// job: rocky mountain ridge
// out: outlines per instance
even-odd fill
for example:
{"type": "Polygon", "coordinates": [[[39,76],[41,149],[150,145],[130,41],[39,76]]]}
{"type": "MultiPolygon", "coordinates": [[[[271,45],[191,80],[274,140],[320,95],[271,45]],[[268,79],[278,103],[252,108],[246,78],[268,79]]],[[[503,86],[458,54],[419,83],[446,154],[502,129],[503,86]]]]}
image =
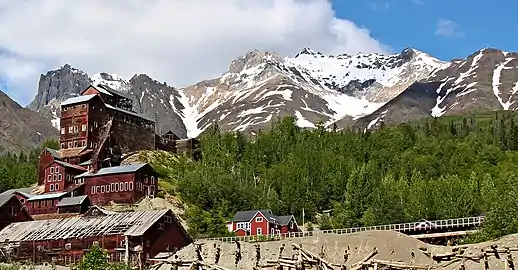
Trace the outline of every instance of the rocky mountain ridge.
{"type": "Polygon", "coordinates": [[[484,48],[461,60],[454,60],[447,65],[437,69],[428,77],[413,84],[399,95],[388,102],[370,115],[358,119],[356,125],[360,127],[374,128],[382,123],[389,124],[394,124],[432,116],[437,117],[445,115],[455,115],[488,111],[507,110],[516,110],[518,106],[516,93],[518,92],[518,54],[490,48],[484,48]]]}
{"type": "Polygon", "coordinates": [[[394,54],[325,55],[307,47],[293,57],[284,57],[275,52],[252,50],[231,62],[227,71],[217,78],[205,80],[183,89],[178,89],[152,79],[145,74],[135,75],[128,80],[114,74],[100,73],[91,76],[67,65],[41,76],[38,93],[29,108],[54,117],[59,115],[57,103],[68,97],[76,95],[90,83],[107,85],[117,90],[131,94],[135,100],[134,110],[157,120],[159,133],[171,130],[182,137],[195,137],[212,124],[217,123],[222,130],[253,133],[269,126],[272,119],[287,116],[294,116],[301,127],[314,128],[318,123],[343,128],[353,125],[363,128],[375,128],[381,123],[397,123],[425,117],[462,113],[466,110],[516,109],[514,101],[518,78],[516,54],[493,49],[484,49],[464,59],[456,59],[449,62],[442,61],[416,49],[408,48],[394,54]]]}
{"type": "Polygon", "coordinates": [[[171,130],[181,137],[186,137],[186,130],[182,120],[176,112],[184,108],[178,100],[179,95],[177,89],[164,83],[161,83],[144,74],[136,74],[130,80],[126,80],[116,74],[100,73],[90,76],[86,73],[67,64],[57,69],[49,71],[45,75],[41,75],[36,96],[34,100],[29,104],[28,108],[38,112],[47,118],[51,118],[54,126],[59,128],[60,105],[66,98],[77,96],[83,90],[91,84],[95,85],[102,84],[110,87],[116,90],[129,94],[134,100],[133,110],[157,121],[157,133],[164,133],[171,130]]]}
{"type": "Polygon", "coordinates": [[[30,150],[35,146],[41,144],[45,139],[54,137],[55,138],[59,135],[58,130],[53,127],[50,120],[46,119],[34,111],[24,108],[14,101],[6,94],[0,90],[0,154],[5,151],[11,151],[30,150]]]}

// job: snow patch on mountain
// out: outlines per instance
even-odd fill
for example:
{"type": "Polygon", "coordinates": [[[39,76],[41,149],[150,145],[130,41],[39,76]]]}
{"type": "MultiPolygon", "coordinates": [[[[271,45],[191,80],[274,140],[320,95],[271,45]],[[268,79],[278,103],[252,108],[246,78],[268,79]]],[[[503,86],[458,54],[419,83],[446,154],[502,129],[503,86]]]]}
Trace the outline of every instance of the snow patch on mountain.
{"type": "Polygon", "coordinates": [[[97,85],[100,84],[105,85],[115,90],[126,93],[130,91],[131,87],[130,83],[126,80],[120,76],[115,74],[101,72],[103,73],[98,73],[91,76],[90,77],[93,83],[93,85],[97,85]]]}

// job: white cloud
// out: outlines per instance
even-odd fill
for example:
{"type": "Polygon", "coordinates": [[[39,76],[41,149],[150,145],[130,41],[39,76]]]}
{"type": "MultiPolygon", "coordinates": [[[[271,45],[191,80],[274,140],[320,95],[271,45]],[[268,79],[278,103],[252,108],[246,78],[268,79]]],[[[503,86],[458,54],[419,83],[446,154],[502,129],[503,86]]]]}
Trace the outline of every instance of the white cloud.
{"type": "Polygon", "coordinates": [[[457,38],[464,37],[465,35],[461,28],[456,22],[449,20],[442,19],[437,22],[435,34],[439,36],[442,36],[450,38],[457,38]]]}
{"type": "Polygon", "coordinates": [[[311,47],[326,53],[386,52],[390,49],[371,37],[369,31],[347,20],[337,19],[330,3],[325,0],[181,0],[46,0],[2,0],[0,4],[0,52],[8,51],[7,57],[0,54],[0,68],[9,85],[9,94],[23,103],[30,101],[35,93],[39,74],[68,63],[90,74],[104,71],[117,74],[129,79],[134,73],[145,73],[160,81],[167,81],[169,85],[185,86],[207,78],[218,76],[226,70],[231,60],[254,48],[262,50],[275,50],[286,55],[294,54],[304,47],[311,47]]]}

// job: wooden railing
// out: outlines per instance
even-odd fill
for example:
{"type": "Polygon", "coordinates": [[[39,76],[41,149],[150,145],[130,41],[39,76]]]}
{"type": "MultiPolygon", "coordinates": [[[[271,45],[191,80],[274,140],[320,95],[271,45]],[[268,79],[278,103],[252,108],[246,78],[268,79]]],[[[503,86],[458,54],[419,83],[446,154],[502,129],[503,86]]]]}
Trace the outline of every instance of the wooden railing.
{"type": "Polygon", "coordinates": [[[479,227],[483,223],[485,216],[477,216],[475,217],[469,217],[452,219],[429,221],[421,221],[397,224],[382,225],[378,226],[348,228],[340,229],[324,230],[288,233],[271,235],[254,235],[244,236],[226,237],[208,238],[196,239],[199,240],[215,240],[225,242],[232,242],[241,241],[252,242],[275,241],[292,238],[306,237],[323,234],[347,234],[364,231],[384,230],[395,231],[405,233],[419,233],[423,234],[430,230],[435,230],[454,229],[464,230],[467,228],[479,227]],[[428,227],[422,228],[419,226],[426,223],[428,227]]]}

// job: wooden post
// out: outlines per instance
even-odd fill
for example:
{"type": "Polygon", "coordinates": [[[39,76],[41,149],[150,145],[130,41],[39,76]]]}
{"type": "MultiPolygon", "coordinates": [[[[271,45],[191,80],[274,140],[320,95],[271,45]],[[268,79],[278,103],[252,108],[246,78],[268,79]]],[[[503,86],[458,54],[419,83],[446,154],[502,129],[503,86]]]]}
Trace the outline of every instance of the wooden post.
{"type": "Polygon", "coordinates": [[[125,236],[125,254],[124,261],[126,265],[129,265],[129,240],[128,236],[125,236]]]}

